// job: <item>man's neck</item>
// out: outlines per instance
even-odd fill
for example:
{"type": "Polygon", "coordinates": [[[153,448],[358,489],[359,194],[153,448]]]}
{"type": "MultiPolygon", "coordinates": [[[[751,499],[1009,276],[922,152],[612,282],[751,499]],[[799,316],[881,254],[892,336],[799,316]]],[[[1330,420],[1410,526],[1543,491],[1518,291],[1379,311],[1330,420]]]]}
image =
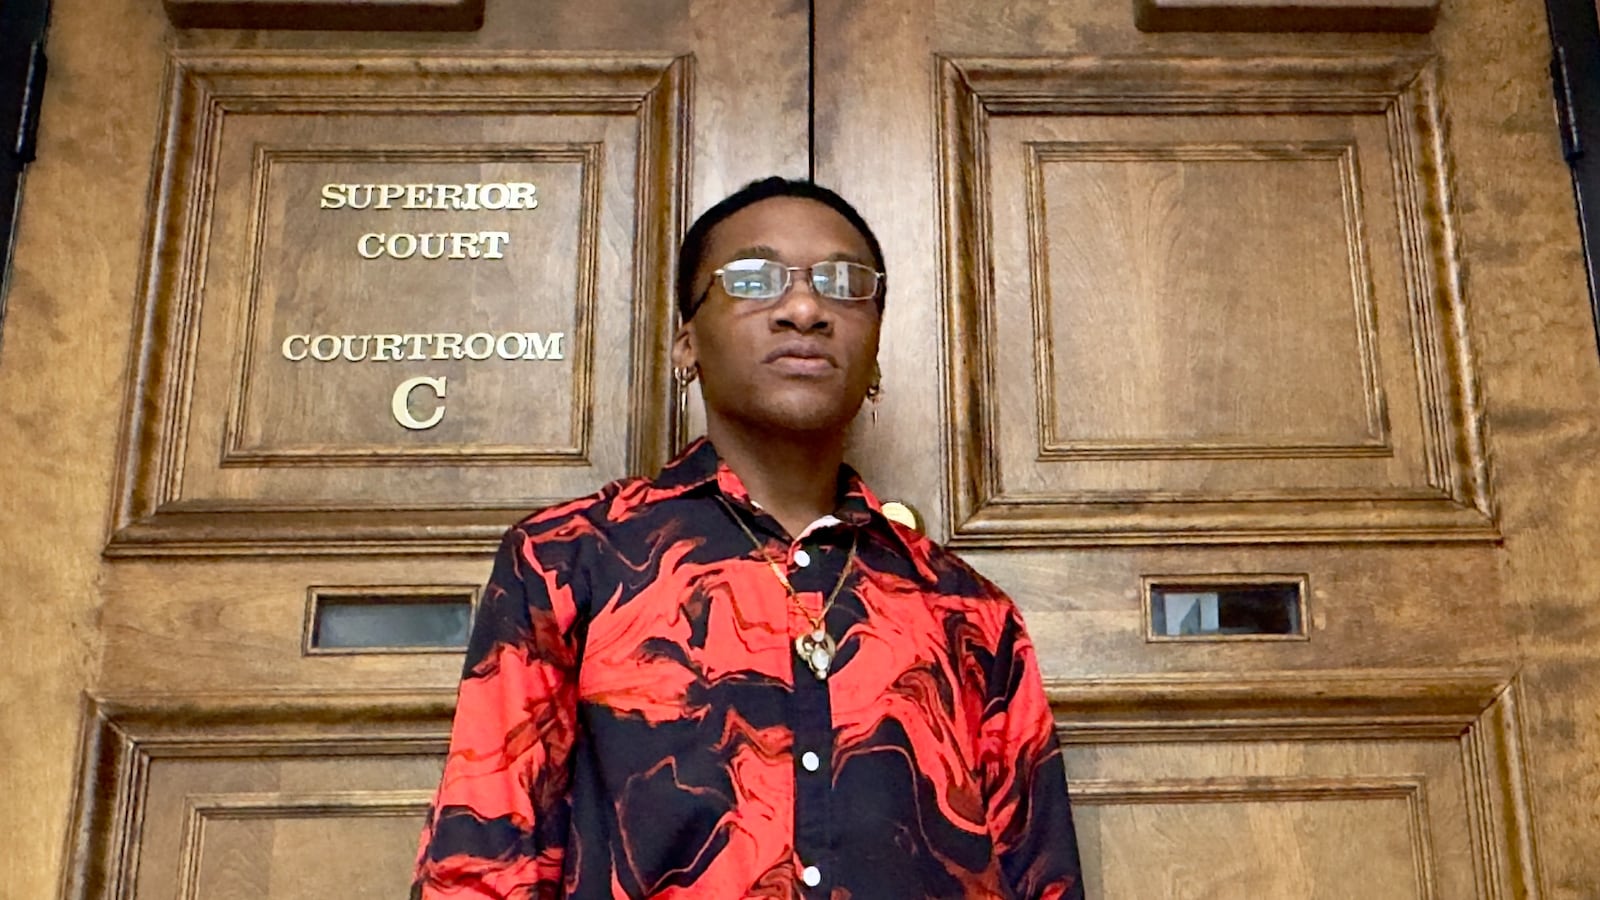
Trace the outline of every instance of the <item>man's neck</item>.
{"type": "Polygon", "coordinates": [[[723,461],[740,478],[753,501],[778,521],[791,536],[798,535],[815,520],[833,512],[836,508],[839,470],[843,459],[844,435],[787,435],[764,429],[758,432],[732,422],[708,422],[707,435],[723,461]]]}

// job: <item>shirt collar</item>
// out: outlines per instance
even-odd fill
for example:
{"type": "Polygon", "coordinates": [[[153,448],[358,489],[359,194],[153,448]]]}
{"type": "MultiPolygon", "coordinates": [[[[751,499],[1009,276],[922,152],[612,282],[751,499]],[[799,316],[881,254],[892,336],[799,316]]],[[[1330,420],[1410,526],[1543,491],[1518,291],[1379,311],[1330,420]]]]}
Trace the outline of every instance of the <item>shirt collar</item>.
{"type": "MultiPolygon", "coordinates": [[[[776,522],[753,503],[743,482],[722,460],[708,438],[702,436],[694,440],[663,468],[652,484],[656,489],[670,495],[692,495],[716,491],[732,504],[781,532],[776,522]]],[[[911,549],[894,524],[882,514],[881,502],[851,466],[841,465],[839,476],[841,501],[832,514],[847,525],[863,528],[888,536],[901,551],[910,554],[911,549]]]]}

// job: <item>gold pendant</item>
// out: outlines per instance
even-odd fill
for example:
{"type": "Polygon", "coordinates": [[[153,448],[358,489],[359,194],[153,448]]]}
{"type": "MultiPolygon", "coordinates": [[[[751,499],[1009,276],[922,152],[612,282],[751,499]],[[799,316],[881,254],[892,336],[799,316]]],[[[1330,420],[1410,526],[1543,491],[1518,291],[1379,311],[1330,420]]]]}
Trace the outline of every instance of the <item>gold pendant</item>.
{"type": "Polygon", "coordinates": [[[836,642],[824,631],[818,630],[808,634],[802,634],[796,638],[794,644],[797,654],[811,669],[818,680],[826,680],[836,649],[836,642]]]}

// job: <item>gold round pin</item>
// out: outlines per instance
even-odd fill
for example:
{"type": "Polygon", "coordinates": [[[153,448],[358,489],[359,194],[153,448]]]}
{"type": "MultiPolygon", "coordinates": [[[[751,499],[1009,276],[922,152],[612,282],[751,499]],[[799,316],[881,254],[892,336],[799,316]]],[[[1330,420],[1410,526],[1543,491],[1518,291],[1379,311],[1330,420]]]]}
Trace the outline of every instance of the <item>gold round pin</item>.
{"type": "Polygon", "coordinates": [[[920,518],[916,512],[908,505],[899,501],[890,501],[882,503],[881,513],[888,519],[920,533],[923,531],[920,518]]]}

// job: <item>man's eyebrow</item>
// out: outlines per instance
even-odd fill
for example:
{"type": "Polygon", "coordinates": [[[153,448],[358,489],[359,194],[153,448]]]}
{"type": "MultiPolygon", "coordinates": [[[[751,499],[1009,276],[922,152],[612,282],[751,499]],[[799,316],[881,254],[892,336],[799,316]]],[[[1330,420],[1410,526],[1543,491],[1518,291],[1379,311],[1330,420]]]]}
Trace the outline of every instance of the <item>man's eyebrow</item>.
{"type": "Polygon", "coordinates": [[[729,254],[728,260],[755,258],[761,258],[775,260],[780,260],[781,256],[776,249],[766,245],[753,245],[738,249],[729,254]]]}
{"type": "Polygon", "coordinates": [[[873,262],[869,259],[848,251],[838,251],[827,256],[823,261],[841,261],[852,262],[873,267],[873,262]]]}
{"type": "MultiPolygon", "coordinates": [[[[776,249],[767,245],[753,245],[740,248],[732,252],[727,258],[730,261],[737,259],[762,258],[777,261],[783,261],[783,255],[776,249]]],[[[847,251],[837,251],[819,260],[815,260],[811,262],[834,261],[847,261],[872,266],[872,262],[858,254],[847,251]]]]}

